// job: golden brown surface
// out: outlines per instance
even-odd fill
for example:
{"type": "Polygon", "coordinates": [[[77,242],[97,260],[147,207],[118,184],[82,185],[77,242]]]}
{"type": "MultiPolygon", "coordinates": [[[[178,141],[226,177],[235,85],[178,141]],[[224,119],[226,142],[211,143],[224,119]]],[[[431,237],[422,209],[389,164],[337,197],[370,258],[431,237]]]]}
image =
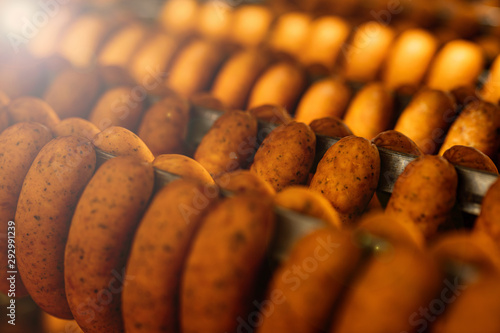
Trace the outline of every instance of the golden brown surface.
{"type": "Polygon", "coordinates": [[[98,61],[101,65],[116,66],[125,68],[129,63],[134,53],[137,49],[142,41],[147,36],[147,28],[142,24],[133,22],[127,25],[114,34],[112,37],[107,40],[105,45],[99,52],[98,61]]]}
{"type": "Polygon", "coordinates": [[[199,12],[199,6],[197,1],[193,0],[172,0],[165,3],[158,17],[159,22],[165,29],[179,35],[191,33],[195,28],[197,16],[199,12]]]}
{"type": "Polygon", "coordinates": [[[474,43],[464,40],[454,40],[447,43],[439,52],[434,60],[429,72],[427,80],[427,85],[433,89],[439,89],[444,91],[448,91],[463,85],[475,84],[479,75],[483,69],[484,63],[484,57],[481,48],[474,43]]]}
{"type": "Polygon", "coordinates": [[[63,332],[80,333],[84,333],[78,325],[75,320],[69,320],[57,318],[46,313],[42,312],[41,317],[41,324],[43,328],[43,332],[63,332]]]}
{"type": "Polygon", "coordinates": [[[230,4],[213,2],[207,2],[200,5],[195,23],[196,23],[196,31],[208,40],[219,41],[227,41],[231,29],[232,17],[234,10],[230,4]]]}
{"type": "Polygon", "coordinates": [[[58,116],[49,104],[42,100],[34,97],[21,97],[11,101],[5,108],[5,109],[9,115],[10,120],[12,124],[20,122],[37,122],[46,126],[51,130],[60,120],[58,116]]]}
{"type": "Polygon", "coordinates": [[[414,223],[420,228],[427,239],[431,238],[436,234],[438,226],[448,220],[450,217],[451,210],[455,203],[457,187],[457,174],[454,167],[445,159],[439,156],[424,155],[411,162],[397,179],[390,199],[386,208],[386,213],[393,218],[398,219],[406,223],[414,223]]]}
{"type": "Polygon", "coordinates": [[[72,117],[77,117],[86,118],[97,100],[101,92],[102,84],[98,71],[88,71],[82,70],[68,69],[61,72],[51,83],[44,95],[44,100],[51,106],[61,119],[72,117]]]}
{"type": "Polygon", "coordinates": [[[80,16],[67,27],[59,42],[58,50],[61,55],[72,63],[76,67],[86,67],[90,65],[93,58],[108,29],[107,22],[102,16],[92,13],[88,13],[80,16]]]}
{"type": "Polygon", "coordinates": [[[500,56],[497,56],[490,69],[488,77],[482,88],[481,93],[481,97],[486,101],[496,104],[498,104],[500,100],[500,91],[499,87],[500,83],[500,56]]]}
{"type": "Polygon", "coordinates": [[[180,294],[181,306],[180,311],[181,330],[185,333],[207,333],[234,332],[238,325],[238,317],[246,318],[253,302],[256,298],[255,291],[258,275],[274,229],[274,215],[271,201],[257,196],[241,195],[223,200],[208,212],[196,237],[187,260],[182,278],[180,294]]]}
{"type": "Polygon", "coordinates": [[[256,332],[260,333],[288,332],[293,333],[312,333],[325,332],[328,328],[335,303],[339,301],[342,292],[349,288],[350,278],[361,259],[362,251],[355,243],[353,234],[347,231],[339,232],[329,228],[321,228],[300,239],[293,249],[289,257],[274,274],[266,295],[266,300],[274,310],[265,317],[263,323],[256,332]]]}
{"type": "Polygon", "coordinates": [[[310,188],[315,191],[322,193],[331,203],[333,207],[339,214],[343,224],[347,224],[353,222],[361,215],[372,198],[378,183],[380,172],[380,159],[378,151],[375,145],[368,140],[360,137],[350,136],[341,139],[331,147],[327,151],[319,163],[315,174],[311,181],[310,188]]]}
{"type": "Polygon", "coordinates": [[[129,69],[131,75],[135,80],[137,82],[149,87],[158,88],[164,81],[167,75],[167,72],[178,47],[178,41],[171,36],[163,32],[156,32],[151,34],[139,47],[132,57],[130,62],[129,69]]]}
{"type": "MultiPolygon", "coordinates": [[[[20,194],[24,179],[35,158],[44,145],[52,139],[52,134],[48,128],[38,123],[18,123],[4,130],[0,135],[0,223],[1,227],[0,236],[0,292],[8,295],[9,283],[7,280],[8,262],[8,242],[7,238],[8,232],[8,222],[14,220],[18,199],[20,194]]],[[[16,294],[19,298],[28,294],[18,273],[16,284],[16,294]]]]}
{"type": "Polygon", "coordinates": [[[232,18],[232,22],[230,32],[231,39],[237,43],[248,47],[252,47],[260,45],[266,37],[272,23],[274,19],[274,15],[270,9],[265,6],[248,4],[243,4],[235,8],[232,18]]]}
{"type": "Polygon", "coordinates": [[[394,115],[393,100],[390,92],[386,89],[382,83],[377,82],[373,82],[364,86],[356,95],[351,102],[344,117],[344,122],[354,134],[371,140],[381,132],[390,128],[394,120],[394,115]]]}
{"type": "Polygon", "coordinates": [[[415,88],[419,86],[425,75],[438,46],[438,42],[432,34],[422,29],[411,29],[403,32],[395,41],[388,55],[383,73],[383,81],[389,89],[395,89],[407,86],[415,88]]]}
{"type": "Polygon", "coordinates": [[[189,103],[184,99],[177,96],[168,96],[151,106],[145,113],[141,121],[137,134],[146,144],[154,155],[181,153],[184,148],[184,141],[186,137],[189,119],[190,109],[189,103]]]}
{"type": "Polygon", "coordinates": [[[257,119],[277,124],[285,124],[289,123],[292,119],[289,113],[284,107],[276,105],[271,105],[267,104],[252,108],[248,110],[249,113],[254,115],[257,119]]]}
{"type": "Polygon", "coordinates": [[[427,307],[440,290],[442,279],[437,266],[430,257],[415,249],[404,247],[396,247],[386,251],[382,251],[374,256],[369,264],[350,287],[332,326],[330,332],[340,333],[355,332],[376,333],[399,332],[411,332],[415,329],[410,320],[419,309],[427,307]]]}
{"type": "Polygon", "coordinates": [[[340,138],[353,135],[351,131],[339,118],[335,117],[327,117],[323,118],[320,118],[312,121],[309,125],[314,132],[318,135],[322,135],[332,137],[338,137],[340,138]]]}
{"type": "Polygon", "coordinates": [[[451,126],[440,150],[440,155],[453,146],[458,145],[470,146],[475,148],[492,158],[494,157],[500,145],[500,110],[497,105],[482,101],[476,101],[468,104],[451,126]]]}
{"type": "Polygon", "coordinates": [[[380,212],[369,213],[365,214],[360,220],[357,228],[367,232],[376,237],[379,237],[389,242],[394,245],[403,246],[424,250],[426,245],[425,240],[422,233],[414,224],[406,223],[400,220],[395,219],[383,212],[379,211],[380,212]]]}
{"type": "Polygon", "coordinates": [[[351,42],[345,47],[344,62],[343,64],[346,78],[353,81],[368,82],[375,79],[387,55],[395,34],[394,30],[390,27],[375,21],[370,21],[359,26],[355,33],[351,42]]]}
{"type": "Polygon", "coordinates": [[[78,136],[83,137],[91,141],[100,131],[95,125],[87,120],[80,118],[66,118],[60,122],[53,128],[53,132],[56,137],[63,136],[78,136]]]}
{"type": "Polygon", "coordinates": [[[344,44],[351,33],[351,27],[349,23],[340,17],[334,16],[324,16],[316,19],[310,24],[307,38],[304,46],[299,54],[301,61],[307,65],[320,64],[329,69],[333,69],[337,61],[337,57],[341,53],[343,44],[344,44]]]}
{"type": "Polygon", "coordinates": [[[401,133],[394,130],[390,130],[379,133],[372,141],[377,147],[381,147],[386,148],[390,150],[419,156],[424,154],[423,153],[413,140],[401,133]]]}
{"type": "Polygon", "coordinates": [[[268,56],[261,50],[251,50],[240,51],[226,61],[221,69],[218,73],[213,84],[211,91],[214,96],[220,100],[228,107],[234,109],[243,109],[246,105],[251,90],[260,75],[265,69],[269,61],[268,56]]]}
{"type": "Polygon", "coordinates": [[[475,223],[474,229],[480,231],[484,232],[490,236],[497,244],[500,244],[500,224],[498,218],[500,211],[500,205],[498,205],[500,198],[500,181],[497,180],[488,190],[482,202],[481,212],[475,223]]]}
{"type": "Polygon", "coordinates": [[[424,154],[433,154],[437,152],[442,141],[456,114],[455,107],[456,109],[455,101],[451,95],[442,91],[426,88],[422,88],[412,99],[409,105],[403,111],[398,119],[394,129],[395,130],[405,135],[415,142],[424,154]]]}
{"type": "Polygon", "coordinates": [[[347,107],[351,97],[351,90],[342,79],[328,78],[327,79],[321,80],[311,85],[302,97],[297,108],[295,119],[300,122],[309,123],[317,119],[328,117],[342,117],[347,107]]]}
{"type": "Polygon", "coordinates": [[[259,78],[251,91],[247,108],[252,108],[263,105],[268,104],[283,106],[289,111],[293,110],[306,84],[306,79],[304,71],[295,64],[284,61],[277,63],[266,70],[259,78]]]}
{"type": "Polygon", "coordinates": [[[305,186],[291,186],[286,188],[275,196],[275,204],[282,207],[292,210],[306,216],[310,216],[325,221],[331,226],[338,229],[342,228],[342,223],[339,215],[324,196],[312,190],[305,186]]]}
{"type": "Polygon", "coordinates": [[[147,162],[153,162],[155,157],[146,145],[137,135],[123,127],[113,126],[99,133],[93,138],[92,143],[98,148],[115,156],[133,156],[147,162]]]}
{"type": "Polygon", "coordinates": [[[195,180],[204,184],[216,184],[212,178],[208,172],[200,163],[195,160],[190,158],[183,155],[173,154],[163,154],[156,157],[153,162],[154,167],[180,176],[183,178],[188,179],[195,180]]]}
{"type": "Polygon", "coordinates": [[[193,239],[200,225],[204,214],[218,198],[218,191],[215,187],[211,187],[187,180],[176,180],[162,188],[154,197],[143,217],[136,232],[127,265],[126,275],[132,278],[124,287],[123,292],[122,305],[123,317],[126,331],[132,333],[144,332],[148,333],[175,332],[179,331],[179,310],[180,306],[178,291],[180,286],[182,270],[193,239]]]}
{"type": "Polygon", "coordinates": [[[106,129],[111,126],[118,126],[126,128],[132,131],[136,130],[140,119],[144,110],[144,99],[143,95],[137,95],[134,91],[135,87],[129,86],[119,86],[106,91],[99,99],[90,114],[88,119],[98,127],[101,131],[106,129]]]}
{"type": "Polygon", "coordinates": [[[278,51],[285,52],[297,56],[299,56],[302,52],[308,37],[310,26],[312,21],[312,17],[306,13],[296,12],[290,12],[279,16],[279,17],[274,25],[269,38],[269,43],[272,48],[278,51]]]}
{"type": "Polygon", "coordinates": [[[87,139],[80,137],[68,136],[55,139],[46,144],[40,151],[26,175],[18,201],[15,219],[16,223],[16,233],[20,236],[16,243],[17,265],[23,281],[31,297],[39,307],[48,313],[57,317],[68,319],[73,317],[66,299],[64,279],[64,254],[69,228],[75,207],[83,190],[94,173],[96,162],[96,156],[93,145],[87,139]]]}
{"type": "MultiPolygon", "coordinates": [[[[112,65],[98,65],[98,70],[102,78],[106,90],[117,87],[126,85],[127,86],[136,86],[136,81],[132,77],[126,68],[112,65]]],[[[136,99],[144,98],[145,94],[143,88],[150,89],[152,87],[146,81],[142,81],[137,87],[135,87],[134,93],[137,94],[136,99]],[[141,86],[144,88],[139,87],[141,86]]]]}
{"type": "Polygon", "coordinates": [[[499,273],[486,276],[478,281],[467,285],[461,283],[447,294],[452,303],[447,311],[436,322],[431,332],[434,333],[466,333],[479,331],[485,333],[494,333],[500,331],[500,319],[498,315],[500,311],[500,285],[498,282],[500,279],[499,273]]]}
{"type": "Polygon", "coordinates": [[[447,159],[450,163],[475,169],[489,172],[498,174],[497,168],[492,160],[486,155],[480,151],[473,147],[460,145],[456,145],[443,152],[443,157],[447,159]]]}
{"type": "Polygon", "coordinates": [[[254,151],[254,147],[257,134],[257,121],[255,117],[248,113],[243,111],[231,111],[224,114],[217,119],[209,131],[203,138],[196,151],[194,157],[214,178],[226,172],[230,172],[247,166],[254,151]]]}
{"type": "Polygon", "coordinates": [[[485,273],[500,272],[500,249],[496,243],[484,232],[474,232],[461,230],[463,231],[455,231],[445,234],[436,241],[430,248],[430,252],[443,266],[452,262],[463,264],[470,265],[481,271],[480,274],[485,273]]]}
{"type": "Polygon", "coordinates": [[[257,194],[263,196],[273,196],[277,193],[270,184],[259,177],[254,173],[248,170],[237,170],[232,172],[222,174],[222,175],[215,179],[216,182],[219,187],[228,191],[235,194],[246,194],[244,193],[253,194],[257,194]]]}
{"type": "Polygon", "coordinates": [[[277,192],[282,191],[286,186],[305,184],[314,160],[316,145],[316,138],[314,132],[305,124],[293,121],[285,125],[282,125],[271,132],[265,139],[255,155],[251,170],[264,180],[270,183],[277,192]]]}
{"type": "Polygon", "coordinates": [[[77,205],[72,221],[67,242],[64,262],[65,272],[66,295],[71,309],[77,322],[86,333],[111,332],[123,332],[123,326],[121,309],[121,295],[123,284],[127,282],[125,267],[133,236],[142,214],[153,191],[154,179],[153,169],[149,164],[132,157],[117,157],[105,162],[97,171],[85,189],[77,205]]]}
{"type": "Polygon", "coordinates": [[[197,92],[203,91],[209,88],[218,65],[222,62],[224,55],[223,48],[215,43],[204,40],[195,40],[184,47],[172,65],[172,67],[168,74],[166,81],[167,88],[172,89],[184,97],[188,97],[197,92]]]}
{"type": "Polygon", "coordinates": [[[53,138],[51,131],[46,127],[38,123],[29,123],[23,122],[13,125],[0,134],[0,173],[1,171],[0,212],[1,220],[6,222],[14,219],[17,201],[24,179],[33,161],[43,146],[53,138]]]}

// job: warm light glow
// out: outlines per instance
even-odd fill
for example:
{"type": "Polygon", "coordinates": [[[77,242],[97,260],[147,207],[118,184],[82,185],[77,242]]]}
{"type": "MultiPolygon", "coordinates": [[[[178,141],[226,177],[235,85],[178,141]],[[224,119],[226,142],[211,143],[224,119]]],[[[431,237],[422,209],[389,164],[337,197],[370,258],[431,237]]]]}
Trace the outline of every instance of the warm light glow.
{"type": "Polygon", "coordinates": [[[0,29],[4,33],[10,33],[21,34],[23,26],[25,26],[27,22],[31,21],[33,15],[36,10],[36,5],[33,1],[21,0],[12,1],[4,2],[0,5],[0,29]]]}

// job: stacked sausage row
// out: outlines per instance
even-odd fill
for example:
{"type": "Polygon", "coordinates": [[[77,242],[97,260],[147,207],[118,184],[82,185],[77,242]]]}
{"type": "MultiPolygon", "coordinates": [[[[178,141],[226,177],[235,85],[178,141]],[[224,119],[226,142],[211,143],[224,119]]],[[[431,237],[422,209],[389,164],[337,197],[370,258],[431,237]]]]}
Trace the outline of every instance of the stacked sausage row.
{"type": "MultiPolygon", "coordinates": [[[[455,232],[457,176],[452,163],[498,174],[495,163],[500,142],[497,78],[500,60],[496,60],[482,89],[476,90],[476,80],[484,67],[482,49],[470,41],[451,41],[439,49],[440,41],[424,30],[414,29],[398,34],[385,24],[370,22],[358,26],[351,38],[348,21],[335,17],[318,18],[313,24],[308,14],[282,14],[274,24],[270,10],[262,6],[244,6],[231,12],[234,28],[229,35],[224,17],[229,8],[186,1],[167,2],[161,20],[168,32],[131,19],[126,15],[112,15],[107,21],[99,14],[83,14],[63,33],[60,42],[50,41],[57,31],[49,29],[30,44],[31,53],[47,58],[23,63],[31,54],[8,60],[0,81],[2,89],[0,119],[1,221],[15,221],[17,264],[27,292],[18,280],[17,296],[28,293],[44,311],[59,318],[74,318],[84,332],[242,332],[256,330],[260,332],[356,332],[419,331],[431,326],[432,332],[471,332],[481,323],[481,331],[498,332],[499,268],[498,182],[493,185],[484,199],[482,212],[470,231],[455,232]],[[273,238],[277,240],[274,205],[325,221],[324,226],[300,240],[276,271],[268,260],[273,238]],[[378,146],[418,156],[398,179],[384,213],[374,193],[381,175],[378,146]],[[197,147],[190,147],[188,133],[191,103],[223,111],[197,147]],[[317,134],[342,138],[324,154],[313,171],[317,134]],[[153,166],[184,177],[154,192],[155,179],[153,166]],[[118,157],[97,165],[96,148],[118,157]],[[259,131],[258,120],[279,124],[270,134],[259,131]],[[296,26],[305,37],[303,44],[289,34],[296,26]],[[221,198],[220,188],[236,194],[231,198],[221,198]],[[403,93],[412,95],[409,105],[401,105],[403,93]],[[334,37],[322,37],[321,31],[335,31],[334,37]],[[250,24],[244,19],[252,13],[258,18],[250,24]],[[182,17],[180,8],[196,14],[182,17]],[[366,82],[359,90],[351,81],[366,82]],[[89,69],[94,58],[99,65],[89,69]]],[[[71,11],[54,19],[50,26],[64,26],[77,14],[71,11]]]]}

